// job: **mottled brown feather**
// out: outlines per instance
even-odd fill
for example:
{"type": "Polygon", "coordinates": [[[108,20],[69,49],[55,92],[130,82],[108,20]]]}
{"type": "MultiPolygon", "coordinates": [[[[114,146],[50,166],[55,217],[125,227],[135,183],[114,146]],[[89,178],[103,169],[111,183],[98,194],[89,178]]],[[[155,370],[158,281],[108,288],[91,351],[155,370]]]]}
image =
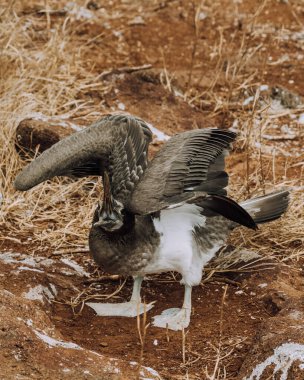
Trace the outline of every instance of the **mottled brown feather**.
{"type": "Polygon", "coordinates": [[[179,134],[171,138],[161,149],[149,165],[144,175],[132,194],[128,207],[130,211],[140,214],[146,214],[158,211],[171,205],[173,200],[177,203],[183,202],[188,198],[193,199],[193,193],[198,192],[201,198],[203,192],[210,194],[226,195],[224,188],[228,185],[228,177],[224,169],[224,158],[231,144],[237,135],[233,132],[217,129],[203,129],[190,131],[179,134]]]}

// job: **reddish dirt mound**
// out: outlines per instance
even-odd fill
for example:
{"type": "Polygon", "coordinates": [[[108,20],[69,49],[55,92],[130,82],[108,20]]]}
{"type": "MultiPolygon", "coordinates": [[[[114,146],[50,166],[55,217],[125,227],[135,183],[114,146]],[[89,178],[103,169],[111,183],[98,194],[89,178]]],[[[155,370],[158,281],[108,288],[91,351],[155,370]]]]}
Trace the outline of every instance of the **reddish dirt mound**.
{"type": "MultiPolygon", "coordinates": [[[[29,114],[18,130],[20,145],[34,149],[40,144],[42,150],[72,131],[75,125],[87,125],[104,113],[122,111],[138,115],[169,136],[181,131],[212,126],[235,129],[240,135],[228,163],[228,170],[231,176],[231,191],[235,199],[281,187],[282,181],[297,195],[303,188],[303,95],[302,76],[304,7],[302,1],[228,1],[184,2],[176,0],[143,2],[126,0],[73,2],[32,0],[27,4],[13,2],[0,17],[8,15],[20,27],[0,42],[5,54],[1,61],[11,77],[20,76],[20,83],[26,78],[34,87],[23,89],[16,102],[17,87],[6,91],[7,75],[1,64],[0,74],[5,78],[0,98],[16,103],[15,107],[4,105],[10,129],[29,114]],[[28,111],[42,106],[39,123],[28,111]],[[50,67],[43,59],[47,46],[51,46],[50,67]],[[282,87],[287,96],[274,95],[273,86],[282,87]],[[53,76],[45,78],[40,74],[44,64],[53,76]],[[30,62],[35,69],[28,74],[24,68],[30,62]],[[24,45],[19,44],[19,32],[24,36],[24,45]],[[19,66],[15,73],[15,60],[19,66]],[[49,119],[42,118],[48,112],[49,119]]],[[[303,231],[282,242],[275,234],[283,231],[284,223],[261,228],[258,236],[240,229],[232,240],[238,242],[240,255],[244,254],[245,247],[259,254],[261,262],[225,267],[211,263],[202,284],[194,289],[191,326],[183,333],[163,330],[149,325],[142,343],[136,319],[96,317],[93,311],[81,302],[93,295],[111,295],[111,303],[127,299],[131,292],[132,281],[109,276],[96,268],[77,232],[61,237],[69,243],[69,253],[56,253],[57,243],[46,238],[58,227],[58,220],[34,218],[30,226],[26,208],[18,215],[11,210],[27,200],[12,191],[11,182],[17,171],[8,162],[1,172],[5,185],[0,184],[0,207],[5,206],[6,214],[1,218],[0,271],[0,379],[113,379],[265,380],[273,377],[280,380],[303,380],[304,347],[303,262],[303,231]],[[275,232],[267,239],[272,228],[275,232]]],[[[168,308],[181,306],[183,291],[175,274],[150,276],[143,284],[143,294],[147,302],[156,301],[154,308],[147,315],[147,325],[153,316],[168,308]]],[[[298,196],[293,215],[287,215],[290,225],[302,225],[298,218],[303,202],[298,196]]],[[[151,151],[152,156],[162,143],[155,137],[151,151]]],[[[43,211],[47,215],[49,205],[46,197],[43,211]]],[[[0,159],[8,161],[6,148],[0,159]]],[[[2,145],[6,147],[7,140],[0,134],[2,145]]],[[[74,197],[83,205],[76,190],[74,197]]]]}

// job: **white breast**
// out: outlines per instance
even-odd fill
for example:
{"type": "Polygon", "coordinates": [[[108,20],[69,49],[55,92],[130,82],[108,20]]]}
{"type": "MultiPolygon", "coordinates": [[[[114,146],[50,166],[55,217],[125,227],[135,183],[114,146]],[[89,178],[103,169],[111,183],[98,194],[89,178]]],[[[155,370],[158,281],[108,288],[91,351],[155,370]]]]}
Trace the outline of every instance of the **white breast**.
{"type": "Polygon", "coordinates": [[[146,273],[154,273],[166,271],[177,271],[183,274],[184,272],[188,271],[191,266],[195,248],[193,240],[193,230],[195,226],[203,226],[205,223],[206,217],[200,214],[201,208],[195,205],[185,204],[184,205],[169,209],[164,210],[160,212],[160,217],[153,219],[153,222],[156,230],[160,235],[160,245],[155,255],[155,259],[145,268],[146,273]]]}

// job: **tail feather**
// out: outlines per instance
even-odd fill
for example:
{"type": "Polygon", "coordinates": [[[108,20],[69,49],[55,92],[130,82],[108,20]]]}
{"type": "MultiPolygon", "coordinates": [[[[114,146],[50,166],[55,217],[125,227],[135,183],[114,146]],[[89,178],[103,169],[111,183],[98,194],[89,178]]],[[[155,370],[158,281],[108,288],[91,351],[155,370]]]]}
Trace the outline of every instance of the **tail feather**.
{"type": "Polygon", "coordinates": [[[288,206],[289,202],[289,193],[286,189],[278,192],[273,193],[263,196],[247,200],[239,204],[251,215],[255,223],[262,223],[274,220],[280,217],[286,210],[288,206]]]}
{"type": "Polygon", "coordinates": [[[257,229],[257,225],[251,215],[246,210],[233,200],[227,197],[218,195],[210,195],[202,199],[198,204],[203,210],[202,215],[221,215],[230,220],[237,223],[252,229],[257,229]]]}

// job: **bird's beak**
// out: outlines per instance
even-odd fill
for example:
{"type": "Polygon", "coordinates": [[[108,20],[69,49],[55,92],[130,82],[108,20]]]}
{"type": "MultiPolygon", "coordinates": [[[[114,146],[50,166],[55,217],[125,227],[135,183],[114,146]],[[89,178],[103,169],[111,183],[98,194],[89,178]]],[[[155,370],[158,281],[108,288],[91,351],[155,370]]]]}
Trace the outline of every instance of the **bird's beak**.
{"type": "Polygon", "coordinates": [[[103,187],[104,193],[102,209],[102,214],[107,214],[105,215],[110,216],[113,212],[113,200],[111,192],[110,180],[107,172],[105,170],[103,177],[103,187]]]}

